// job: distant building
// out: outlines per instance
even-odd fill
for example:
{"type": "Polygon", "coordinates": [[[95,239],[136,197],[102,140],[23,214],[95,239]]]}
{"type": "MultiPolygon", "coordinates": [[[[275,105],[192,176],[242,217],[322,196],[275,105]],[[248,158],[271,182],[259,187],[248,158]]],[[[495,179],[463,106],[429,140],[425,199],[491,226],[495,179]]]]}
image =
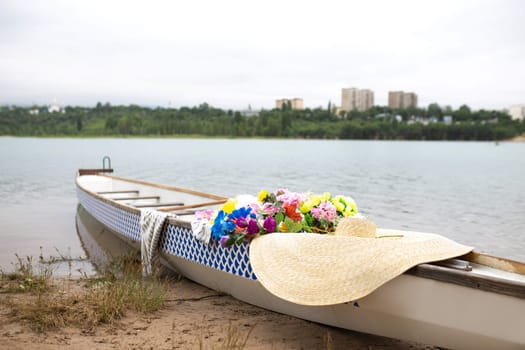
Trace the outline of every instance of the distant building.
{"type": "Polygon", "coordinates": [[[400,109],[413,107],[416,108],[418,101],[418,95],[412,92],[396,91],[390,91],[388,95],[388,107],[393,108],[400,109]]]}
{"type": "Polygon", "coordinates": [[[417,94],[416,94],[412,92],[408,92],[403,94],[403,108],[408,108],[412,107],[413,108],[417,108],[418,100],[417,94]]]}
{"type": "Polygon", "coordinates": [[[366,111],[374,105],[374,92],[368,89],[347,88],[343,88],[341,95],[341,110],[344,111],[353,111],[351,110],[366,111]]]}
{"type": "Polygon", "coordinates": [[[291,99],[280,99],[276,100],[276,108],[278,109],[282,109],[283,107],[288,105],[291,109],[296,110],[303,110],[304,108],[304,103],[302,98],[295,98],[291,99]]]}
{"type": "Polygon", "coordinates": [[[391,108],[401,108],[403,101],[403,91],[390,91],[388,94],[388,106],[391,108]]]}
{"type": "Polygon", "coordinates": [[[259,116],[260,112],[259,110],[253,110],[251,106],[252,105],[248,105],[248,108],[240,111],[241,115],[248,117],[255,117],[259,116]]]}
{"type": "Polygon", "coordinates": [[[452,124],[453,122],[453,117],[449,115],[445,115],[444,117],[443,115],[443,122],[448,125],[452,124]]]}
{"type": "Polygon", "coordinates": [[[65,113],[65,108],[57,103],[56,99],[56,97],[50,105],[49,105],[47,109],[49,113],[54,113],[58,112],[65,113]]]}
{"type": "Polygon", "coordinates": [[[514,105],[510,107],[509,113],[512,119],[515,120],[524,120],[525,118],[525,105],[523,104],[517,104],[519,105],[514,105]]]}
{"type": "Polygon", "coordinates": [[[39,109],[37,108],[32,108],[34,109],[30,109],[29,112],[30,115],[38,115],[39,113],[39,109]]]}
{"type": "Polygon", "coordinates": [[[335,106],[332,106],[332,114],[339,117],[340,116],[342,111],[341,107],[337,106],[333,105],[335,106]]]}

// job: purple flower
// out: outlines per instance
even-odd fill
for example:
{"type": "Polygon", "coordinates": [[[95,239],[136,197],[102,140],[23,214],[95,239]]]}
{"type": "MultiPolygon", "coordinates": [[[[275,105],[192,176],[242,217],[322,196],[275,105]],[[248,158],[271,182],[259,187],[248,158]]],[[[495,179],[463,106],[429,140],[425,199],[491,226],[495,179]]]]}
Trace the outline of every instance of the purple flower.
{"type": "Polygon", "coordinates": [[[230,237],[227,235],[225,235],[220,238],[220,242],[219,240],[221,246],[224,247],[226,246],[226,243],[230,237]]]}
{"type": "Polygon", "coordinates": [[[242,229],[246,228],[248,225],[247,219],[245,217],[241,217],[235,220],[234,221],[237,227],[241,228],[242,229]]]}
{"type": "Polygon", "coordinates": [[[274,218],[270,216],[266,218],[263,223],[263,226],[266,232],[269,233],[275,232],[276,226],[276,222],[274,218]]]}
{"type": "Polygon", "coordinates": [[[248,222],[247,233],[250,234],[257,234],[259,231],[259,227],[256,220],[251,220],[248,222]]]}

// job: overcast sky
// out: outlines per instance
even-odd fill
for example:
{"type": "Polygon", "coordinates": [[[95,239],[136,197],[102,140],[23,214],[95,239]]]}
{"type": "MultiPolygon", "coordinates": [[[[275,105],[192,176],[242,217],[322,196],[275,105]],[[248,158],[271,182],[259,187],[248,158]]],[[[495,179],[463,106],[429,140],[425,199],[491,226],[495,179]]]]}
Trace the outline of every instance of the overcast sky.
{"type": "Polygon", "coordinates": [[[99,101],[114,104],[133,104],[168,107],[191,106],[206,102],[216,107],[242,109],[250,104],[254,109],[274,107],[275,98],[302,97],[306,107],[326,106],[329,100],[339,106],[341,102],[341,87],[369,88],[375,92],[375,105],[386,105],[388,91],[401,90],[418,93],[420,107],[435,102],[456,108],[465,103],[474,109],[502,109],[518,103],[525,103],[525,1],[515,0],[473,1],[457,0],[406,1],[402,0],[369,1],[329,0],[310,1],[264,0],[260,1],[198,0],[185,1],[33,0],[0,0],[0,104],[48,104],[55,98],[63,104],[93,106],[99,101]]]}

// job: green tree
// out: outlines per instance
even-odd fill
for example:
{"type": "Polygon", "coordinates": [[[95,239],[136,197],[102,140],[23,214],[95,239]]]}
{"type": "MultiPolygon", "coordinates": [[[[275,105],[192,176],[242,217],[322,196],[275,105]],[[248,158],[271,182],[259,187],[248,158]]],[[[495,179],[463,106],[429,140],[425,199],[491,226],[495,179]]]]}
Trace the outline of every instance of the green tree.
{"type": "Polygon", "coordinates": [[[453,115],[456,121],[467,121],[472,119],[472,114],[470,109],[467,105],[463,105],[459,107],[459,108],[453,115]]]}
{"type": "Polygon", "coordinates": [[[442,117],[442,111],[440,106],[436,103],[432,103],[428,105],[427,113],[428,117],[435,117],[439,119],[443,118],[442,117]]]}
{"type": "Polygon", "coordinates": [[[79,115],[78,117],[77,115],[76,124],[76,128],[78,132],[82,131],[83,127],[82,117],[79,115]]]}

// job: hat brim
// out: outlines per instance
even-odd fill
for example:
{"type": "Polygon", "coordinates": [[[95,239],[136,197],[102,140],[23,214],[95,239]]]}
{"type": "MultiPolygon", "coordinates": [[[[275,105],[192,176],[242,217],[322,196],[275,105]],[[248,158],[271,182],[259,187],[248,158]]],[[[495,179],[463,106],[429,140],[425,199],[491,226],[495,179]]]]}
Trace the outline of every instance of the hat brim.
{"type": "Polygon", "coordinates": [[[350,236],[324,235],[308,233],[277,233],[259,236],[250,243],[250,261],[255,274],[262,285],[274,295],[291,302],[303,305],[332,305],[357,300],[369,294],[382,285],[416,265],[423,263],[447,259],[466,254],[473,249],[436,234],[377,229],[377,234],[380,238],[367,238],[350,236]]]}

